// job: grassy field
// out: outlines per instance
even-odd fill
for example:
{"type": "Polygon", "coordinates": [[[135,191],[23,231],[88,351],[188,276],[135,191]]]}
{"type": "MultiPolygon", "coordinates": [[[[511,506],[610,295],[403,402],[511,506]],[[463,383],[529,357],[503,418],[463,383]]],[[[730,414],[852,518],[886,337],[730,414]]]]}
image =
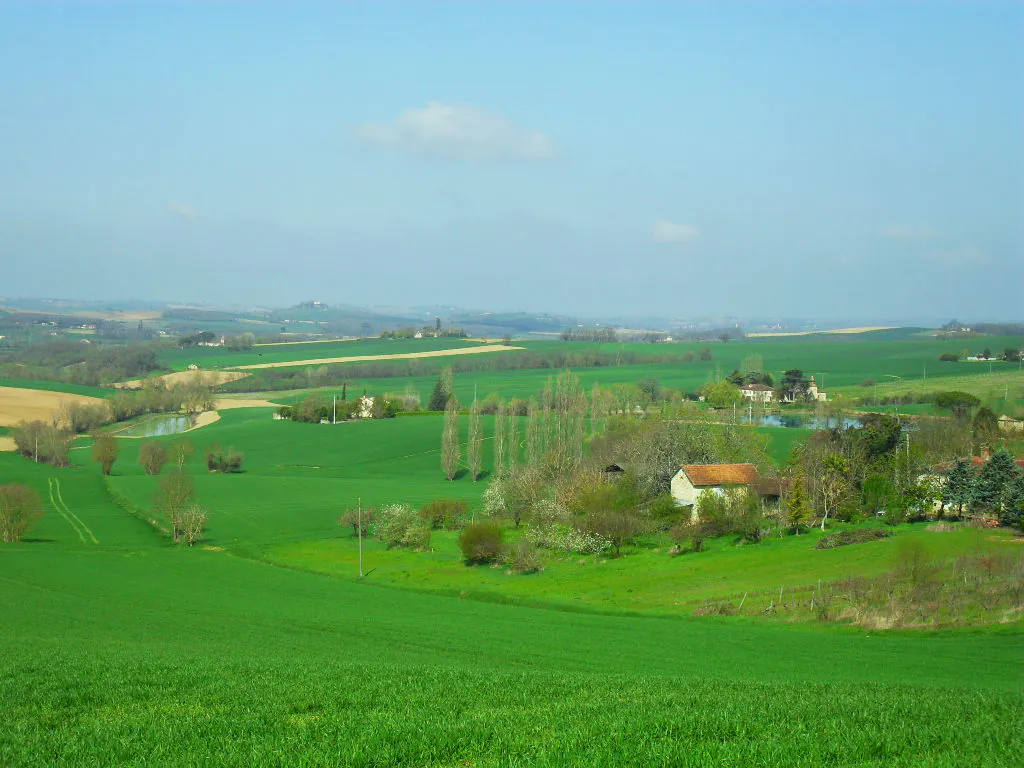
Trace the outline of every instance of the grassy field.
{"type": "MultiPolygon", "coordinates": [[[[739,617],[691,618],[695,606],[707,599],[803,588],[817,581],[891,569],[908,541],[937,556],[1021,547],[1003,532],[930,533],[921,525],[901,526],[893,539],[825,551],[812,549],[817,535],[771,539],[750,547],[716,540],[705,553],[671,558],[662,544],[636,548],[625,558],[550,558],[543,572],[525,577],[461,563],[452,533],[435,532],[432,553],[409,553],[366,543],[366,579],[356,579],[357,545],[336,518],[358,500],[367,505],[461,497],[477,507],[486,483],[444,479],[439,462],[440,416],[425,416],[327,426],[271,420],[271,408],[225,410],[220,421],[181,436],[159,438],[167,446],[185,439],[196,448],[187,465],[210,517],[207,538],[193,550],[173,546],[145,521],[158,482],[136,465],[141,441],[125,439],[112,477],[102,478],[85,443],[72,450],[73,467],[61,470],[0,453],[0,482],[26,482],[38,491],[48,510],[26,542],[0,546],[0,697],[7,705],[0,740],[0,765],[159,764],[417,766],[909,766],[1016,765],[1024,753],[1019,714],[1024,706],[1024,662],[1020,621],[967,630],[871,631],[840,625],[739,617]],[[214,443],[246,453],[243,475],[207,474],[202,455],[214,443]]],[[[551,371],[457,376],[460,398],[490,381],[508,393],[536,391],[551,371]]],[[[760,428],[776,461],[808,433],[804,430],[760,428]]],[[[626,374],[635,382],[639,367],[580,371],[581,377],[626,374]]],[[[403,380],[385,380],[380,390],[403,390],[403,380]]],[[[435,377],[417,381],[425,397],[435,377]]],[[[667,372],[685,364],[646,367],[667,372]]]]}

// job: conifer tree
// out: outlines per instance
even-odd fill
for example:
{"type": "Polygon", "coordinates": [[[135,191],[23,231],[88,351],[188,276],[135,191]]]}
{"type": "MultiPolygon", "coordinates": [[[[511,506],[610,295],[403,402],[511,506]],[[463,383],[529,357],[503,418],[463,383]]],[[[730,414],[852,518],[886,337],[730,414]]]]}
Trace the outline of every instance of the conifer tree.
{"type": "Polygon", "coordinates": [[[792,487],[786,497],[784,504],[787,515],[787,525],[798,533],[800,528],[808,523],[813,515],[806,489],[806,482],[802,473],[797,473],[793,479],[792,487]]]}

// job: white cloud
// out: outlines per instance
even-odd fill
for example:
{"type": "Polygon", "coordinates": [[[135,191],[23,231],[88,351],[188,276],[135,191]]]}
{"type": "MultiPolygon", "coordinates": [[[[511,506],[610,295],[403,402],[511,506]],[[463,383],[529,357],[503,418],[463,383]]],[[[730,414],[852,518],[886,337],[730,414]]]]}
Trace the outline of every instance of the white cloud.
{"type": "Polygon", "coordinates": [[[556,149],[551,138],[539,131],[519,126],[505,116],[468,105],[430,102],[426,107],[407,109],[392,122],[363,124],[352,129],[356,137],[369,144],[397,150],[432,153],[465,158],[546,160],[556,157],[556,149]]]}
{"type": "Polygon", "coordinates": [[[198,212],[191,206],[187,204],[179,202],[170,202],[167,206],[168,210],[175,214],[184,218],[192,219],[198,217],[198,212]]]}
{"type": "Polygon", "coordinates": [[[886,227],[880,230],[879,234],[888,238],[902,240],[924,240],[933,239],[939,235],[936,231],[928,227],[897,225],[886,227]]]}
{"type": "Polygon", "coordinates": [[[679,244],[692,242],[698,237],[700,233],[696,226],[685,224],[679,224],[663,220],[659,220],[654,223],[652,230],[652,236],[654,241],[664,243],[674,243],[679,244]]]}

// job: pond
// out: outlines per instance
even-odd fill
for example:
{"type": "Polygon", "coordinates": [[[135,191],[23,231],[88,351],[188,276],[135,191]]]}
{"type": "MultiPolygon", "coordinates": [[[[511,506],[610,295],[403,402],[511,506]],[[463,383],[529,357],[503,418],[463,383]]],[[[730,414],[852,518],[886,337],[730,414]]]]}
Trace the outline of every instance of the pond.
{"type": "Polygon", "coordinates": [[[841,427],[851,427],[858,428],[862,426],[857,418],[845,416],[819,416],[808,413],[754,416],[752,422],[749,415],[744,414],[741,423],[759,426],[790,428],[799,428],[820,430],[841,427]]]}
{"type": "Polygon", "coordinates": [[[191,426],[191,421],[188,416],[176,415],[169,415],[150,418],[140,421],[117,433],[121,436],[132,437],[153,437],[177,434],[188,430],[191,426]]]}

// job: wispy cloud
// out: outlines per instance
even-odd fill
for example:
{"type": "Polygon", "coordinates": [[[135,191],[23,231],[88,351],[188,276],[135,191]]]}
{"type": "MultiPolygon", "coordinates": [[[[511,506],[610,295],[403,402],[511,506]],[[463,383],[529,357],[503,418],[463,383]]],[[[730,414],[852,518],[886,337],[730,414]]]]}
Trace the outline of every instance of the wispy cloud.
{"type": "Polygon", "coordinates": [[[652,236],[654,241],[662,243],[673,243],[677,244],[690,243],[697,239],[700,233],[697,227],[689,224],[679,224],[664,220],[659,220],[654,223],[652,230],[652,236]]]}
{"type": "Polygon", "coordinates": [[[937,237],[938,233],[930,227],[918,226],[895,225],[882,228],[879,232],[880,235],[887,238],[901,240],[929,240],[937,237]]]}
{"type": "Polygon", "coordinates": [[[192,219],[198,217],[198,213],[195,208],[187,204],[179,202],[170,202],[166,205],[169,211],[181,217],[192,219]]]}
{"type": "Polygon", "coordinates": [[[365,143],[394,150],[437,154],[454,157],[476,159],[512,159],[545,160],[554,158],[557,153],[553,140],[542,132],[518,125],[506,116],[468,105],[430,102],[426,107],[407,109],[389,123],[369,123],[354,127],[351,132],[365,143]]]}

